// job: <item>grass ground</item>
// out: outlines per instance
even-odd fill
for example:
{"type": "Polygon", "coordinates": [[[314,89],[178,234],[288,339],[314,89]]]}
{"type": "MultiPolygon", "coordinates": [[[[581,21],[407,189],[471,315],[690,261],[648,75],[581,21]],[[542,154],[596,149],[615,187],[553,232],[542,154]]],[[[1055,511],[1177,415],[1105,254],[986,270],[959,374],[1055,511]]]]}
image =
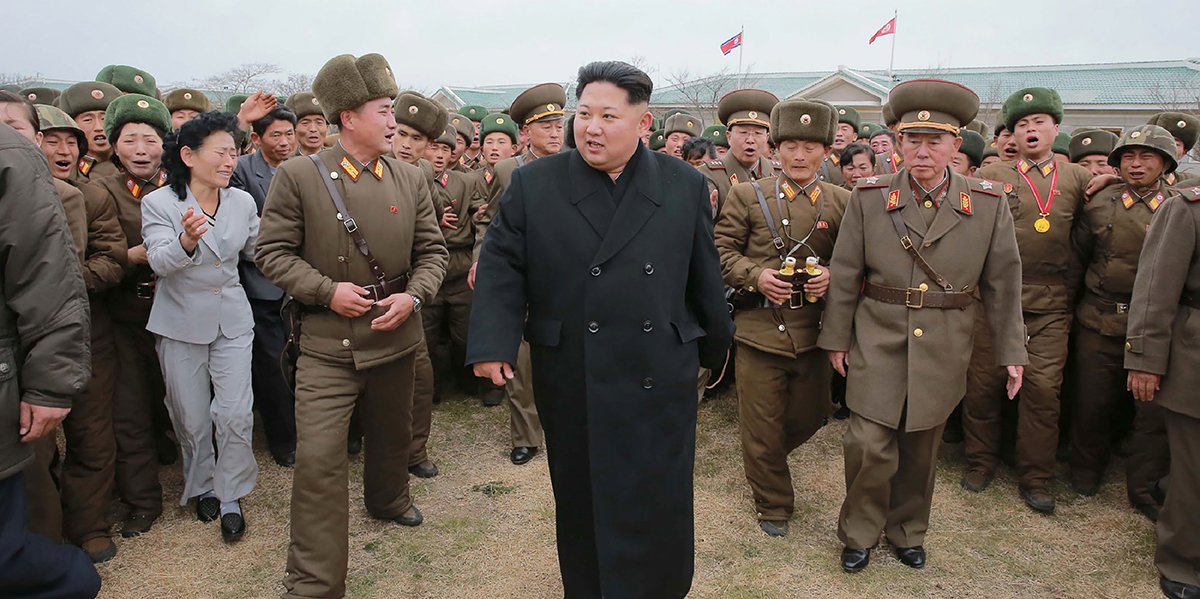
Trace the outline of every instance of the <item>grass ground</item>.
{"type": "MultiPolygon", "coordinates": [[[[1081,498],[1060,485],[1058,514],[1050,518],[1033,513],[1020,502],[1011,472],[1002,472],[987,491],[976,496],[957,485],[962,469],[961,446],[943,445],[928,542],[929,563],[923,571],[909,570],[884,551],[875,551],[871,568],[852,576],[840,572],[836,520],[844,490],[840,440],[845,424],[834,421],[791,456],[797,508],[788,538],[768,539],[757,527],[741,463],[734,398],[729,395],[701,405],[696,466],[696,573],[691,598],[734,599],[877,597],[995,598],[1158,597],[1153,526],[1126,505],[1124,485],[1114,473],[1097,497],[1081,498]]],[[[507,460],[508,420],[505,407],[485,409],[475,400],[452,398],[435,407],[430,452],[443,474],[432,480],[413,479],[413,493],[427,521],[415,530],[369,519],[362,505],[362,459],[352,459],[349,598],[561,598],[554,542],[554,511],[544,453],[526,466],[514,466],[507,460]]],[[[117,558],[99,567],[104,580],[103,599],[278,597],[286,559],[291,471],[278,467],[260,447],[258,488],[243,502],[250,532],[236,546],[223,545],[216,523],[197,523],[193,508],[176,505],[181,484],[178,466],[161,471],[169,508],[150,533],[135,539],[120,539],[117,558]]]]}

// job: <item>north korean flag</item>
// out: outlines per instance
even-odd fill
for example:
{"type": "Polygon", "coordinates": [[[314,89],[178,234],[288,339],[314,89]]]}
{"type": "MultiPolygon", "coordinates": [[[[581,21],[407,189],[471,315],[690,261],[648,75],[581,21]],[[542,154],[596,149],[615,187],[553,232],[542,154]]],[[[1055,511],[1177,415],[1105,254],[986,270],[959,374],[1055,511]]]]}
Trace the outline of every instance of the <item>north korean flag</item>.
{"type": "Polygon", "coordinates": [[[724,55],[728,55],[732,50],[742,45],[743,39],[743,35],[741,31],[739,33],[720,45],[724,55]]]}

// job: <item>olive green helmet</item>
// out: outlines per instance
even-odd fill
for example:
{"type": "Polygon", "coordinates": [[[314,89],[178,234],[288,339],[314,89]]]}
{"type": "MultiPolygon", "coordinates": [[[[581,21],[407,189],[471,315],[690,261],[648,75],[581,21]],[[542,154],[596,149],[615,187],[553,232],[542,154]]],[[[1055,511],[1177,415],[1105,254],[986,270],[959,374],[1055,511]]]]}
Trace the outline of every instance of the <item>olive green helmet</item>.
{"type": "Polygon", "coordinates": [[[39,128],[43,133],[55,130],[67,130],[74,134],[77,139],[81,157],[87,153],[88,145],[85,133],[77,124],[74,119],[62,110],[51,105],[39,104],[35,106],[39,119],[39,128]]]}
{"type": "Polygon", "coordinates": [[[1164,175],[1172,173],[1178,165],[1175,155],[1176,149],[1175,139],[1169,131],[1157,125],[1143,125],[1127,131],[1122,135],[1113,151],[1109,154],[1107,163],[1115,168],[1120,168],[1121,156],[1125,150],[1135,147],[1141,147],[1150,149],[1160,154],[1164,161],[1164,175]]]}

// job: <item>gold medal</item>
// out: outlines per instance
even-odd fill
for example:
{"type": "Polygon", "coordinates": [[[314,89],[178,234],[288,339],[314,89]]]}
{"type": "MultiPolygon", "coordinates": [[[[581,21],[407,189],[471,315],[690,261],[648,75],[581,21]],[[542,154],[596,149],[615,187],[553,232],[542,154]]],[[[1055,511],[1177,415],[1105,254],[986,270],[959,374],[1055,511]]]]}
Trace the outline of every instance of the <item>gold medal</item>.
{"type": "Polygon", "coordinates": [[[1035,221],[1034,226],[1035,230],[1039,233],[1045,233],[1049,231],[1051,226],[1049,220],[1043,216],[1035,221]]]}

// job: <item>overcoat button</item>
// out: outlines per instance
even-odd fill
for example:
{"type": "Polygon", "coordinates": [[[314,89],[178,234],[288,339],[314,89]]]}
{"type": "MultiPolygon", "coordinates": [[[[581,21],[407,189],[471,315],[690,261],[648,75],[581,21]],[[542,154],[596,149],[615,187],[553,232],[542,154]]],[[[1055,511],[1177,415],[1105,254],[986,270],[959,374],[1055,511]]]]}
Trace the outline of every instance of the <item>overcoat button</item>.
{"type": "Polygon", "coordinates": [[[349,339],[343,339],[342,342],[343,347],[348,347],[352,344],[351,343],[349,339]]]}
{"type": "Polygon", "coordinates": [[[925,292],[923,291],[928,291],[929,286],[925,283],[921,283],[918,287],[920,291],[925,292]]]}
{"type": "Polygon", "coordinates": [[[590,321],[588,325],[589,332],[593,333],[597,333],[600,327],[598,323],[594,321],[590,321]]]}
{"type": "Polygon", "coordinates": [[[215,288],[212,290],[213,294],[220,294],[220,290],[219,288],[215,288]]]}
{"type": "Polygon", "coordinates": [[[8,363],[0,363],[0,374],[5,374],[9,372],[10,371],[10,367],[8,363]]]}
{"type": "Polygon", "coordinates": [[[652,331],[653,329],[653,325],[651,321],[648,320],[643,322],[643,331],[648,333],[652,331]]]}
{"type": "Polygon", "coordinates": [[[654,386],[654,382],[653,378],[647,377],[642,381],[642,385],[644,389],[650,389],[654,386]]]}
{"type": "Polygon", "coordinates": [[[597,266],[595,266],[591,268],[590,272],[591,276],[596,277],[600,275],[601,273],[601,268],[597,266]]]}
{"type": "Polygon", "coordinates": [[[913,335],[918,338],[923,336],[923,331],[921,328],[917,328],[913,330],[913,335]]]}
{"type": "Polygon", "coordinates": [[[646,263],[644,267],[644,270],[645,274],[649,275],[653,274],[654,270],[654,267],[652,263],[646,263]]]}

